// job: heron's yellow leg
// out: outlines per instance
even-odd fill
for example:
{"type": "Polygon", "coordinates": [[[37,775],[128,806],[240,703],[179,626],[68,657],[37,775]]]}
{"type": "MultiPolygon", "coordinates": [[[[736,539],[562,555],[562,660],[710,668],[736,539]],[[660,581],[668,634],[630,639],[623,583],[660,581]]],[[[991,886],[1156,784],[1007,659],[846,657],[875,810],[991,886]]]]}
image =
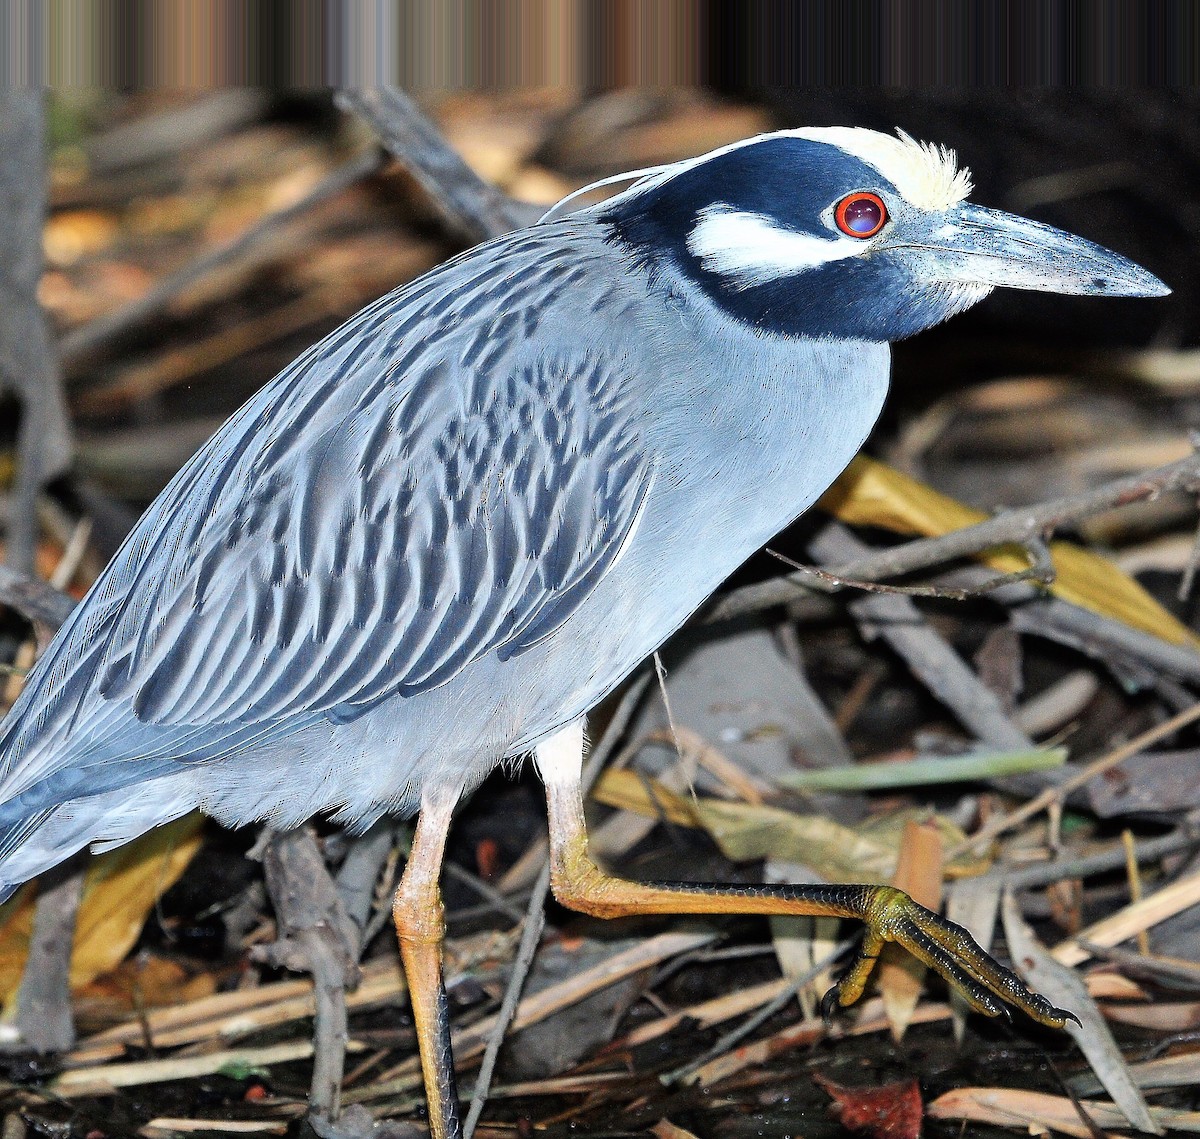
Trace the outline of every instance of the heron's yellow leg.
{"type": "Polygon", "coordinates": [[[904,892],[885,885],[720,885],[681,883],[634,883],[605,874],[588,856],[580,781],[583,741],[581,724],[574,724],[537,747],[537,762],[546,786],[550,829],[552,887],[557,899],[567,907],[599,917],[615,917],[633,914],[746,914],[834,916],[861,920],[868,929],[858,955],[834,990],[825,998],[825,1008],[853,1004],[862,994],[883,943],[895,941],[941,975],[978,1011],[990,1016],[1005,1015],[1010,1004],[1045,1025],[1061,1028],[1073,1015],[1053,1006],[982,949],[966,930],[917,904],[904,892]]]}
{"type": "Polygon", "coordinates": [[[453,799],[423,800],[407,865],[393,900],[393,913],[407,982],[424,1077],[432,1139],[462,1139],[450,1033],[449,1015],[442,971],[442,952],[445,928],[439,881],[447,832],[455,803],[453,799]]]}

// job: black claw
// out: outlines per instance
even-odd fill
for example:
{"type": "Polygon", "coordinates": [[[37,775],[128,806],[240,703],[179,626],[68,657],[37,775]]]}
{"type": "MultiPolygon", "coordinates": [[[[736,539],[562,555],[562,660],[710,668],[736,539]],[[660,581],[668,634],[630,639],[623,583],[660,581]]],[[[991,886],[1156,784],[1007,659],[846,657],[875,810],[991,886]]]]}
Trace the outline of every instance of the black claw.
{"type": "Polygon", "coordinates": [[[820,1011],[824,1022],[828,1025],[832,1023],[835,1013],[840,1009],[840,1003],[838,999],[838,987],[835,985],[826,992],[820,1001],[820,1011]]]}
{"type": "Polygon", "coordinates": [[[1057,1008],[1054,1008],[1054,1013],[1065,1021],[1073,1021],[1078,1026],[1082,1028],[1082,1023],[1079,1017],[1075,1014],[1069,1011],[1057,1008]]]}

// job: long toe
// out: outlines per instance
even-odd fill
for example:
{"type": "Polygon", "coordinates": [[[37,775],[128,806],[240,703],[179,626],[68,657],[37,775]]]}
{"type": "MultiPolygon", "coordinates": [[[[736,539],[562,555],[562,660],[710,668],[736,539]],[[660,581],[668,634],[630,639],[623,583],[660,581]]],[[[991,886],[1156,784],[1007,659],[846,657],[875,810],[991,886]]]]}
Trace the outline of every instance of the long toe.
{"type": "Polygon", "coordinates": [[[902,946],[945,979],[950,986],[960,993],[972,1008],[988,1016],[1006,1014],[1009,1006],[1019,1009],[1038,1023],[1061,1030],[1069,1020],[1078,1020],[1072,1013],[1055,1007],[1043,997],[1029,989],[1015,973],[1003,966],[984,950],[964,928],[932,912],[898,891],[890,900],[876,927],[881,936],[902,946]]]}

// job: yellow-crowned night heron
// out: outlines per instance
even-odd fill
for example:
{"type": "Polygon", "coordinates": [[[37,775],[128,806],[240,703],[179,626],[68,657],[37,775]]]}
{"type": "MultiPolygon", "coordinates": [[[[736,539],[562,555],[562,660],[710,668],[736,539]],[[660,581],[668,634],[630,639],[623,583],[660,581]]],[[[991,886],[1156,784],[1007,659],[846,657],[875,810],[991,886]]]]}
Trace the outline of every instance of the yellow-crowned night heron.
{"type": "Polygon", "coordinates": [[[584,715],[687,618],[737,565],[812,503],[851,459],[873,425],[888,387],[889,342],[933,326],[1001,285],[1076,294],[1156,296],[1168,291],[1152,276],[1118,255],[1053,229],[965,202],[970,181],[947,151],[860,129],[810,129],[769,134],[648,172],[615,197],[477,247],[366,308],[284,371],[232,417],[160,494],[33,671],[0,739],[0,876],[7,890],[86,845],[110,848],[197,807],[229,825],[262,819],[289,828],[320,812],[359,828],[386,813],[421,814],[394,910],[420,1039],[435,1137],[458,1134],[441,966],[442,919],[437,879],[453,807],[502,759],[533,753],[548,790],[554,892],[565,905],[602,916],[639,912],[834,914],[866,922],[865,946],[832,996],[842,1005],[858,998],[883,941],[897,941],[944,976],[978,1010],[994,1016],[1009,1002],[1050,1026],[1067,1018],[952,926],[890,887],[636,885],[606,876],[588,858],[579,784],[584,715]]]}

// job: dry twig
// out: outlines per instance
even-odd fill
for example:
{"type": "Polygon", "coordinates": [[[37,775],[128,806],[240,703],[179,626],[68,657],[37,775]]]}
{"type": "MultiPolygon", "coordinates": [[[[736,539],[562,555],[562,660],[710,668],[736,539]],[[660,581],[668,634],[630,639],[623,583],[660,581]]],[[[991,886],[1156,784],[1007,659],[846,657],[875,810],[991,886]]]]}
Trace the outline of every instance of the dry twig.
{"type": "Polygon", "coordinates": [[[314,982],[314,1060],[309,1109],[316,1117],[336,1119],[339,1113],[341,1081],[348,1034],[346,990],[355,988],[361,978],[357,965],[359,929],[346,912],[310,829],[305,828],[272,835],[266,845],[263,859],[266,881],[279,926],[278,940],[255,951],[257,958],[292,970],[311,972],[314,982]]]}
{"type": "MultiPolygon", "coordinates": [[[[1195,490],[1200,483],[1200,455],[1195,454],[1136,476],[1115,480],[1095,489],[1024,508],[1002,511],[986,521],[934,538],[922,538],[882,550],[878,550],[823,567],[835,577],[857,581],[879,581],[978,554],[992,547],[1043,540],[1058,527],[1125,505],[1151,500],[1171,490],[1195,490]]],[[[809,584],[802,575],[789,575],[737,589],[709,608],[704,617],[708,621],[724,620],[777,605],[792,604],[801,591],[808,592],[809,584]]]]}
{"type": "Polygon", "coordinates": [[[1200,719],[1200,702],[1148,730],[1126,744],[1113,750],[1089,764],[1054,787],[1050,787],[1012,812],[994,817],[972,836],[947,852],[947,859],[973,850],[1041,811],[1062,802],[1070,791],[1082,786],[1098,775],[1161,740],[1170,737],[1184,727],[1200,719]]]}

